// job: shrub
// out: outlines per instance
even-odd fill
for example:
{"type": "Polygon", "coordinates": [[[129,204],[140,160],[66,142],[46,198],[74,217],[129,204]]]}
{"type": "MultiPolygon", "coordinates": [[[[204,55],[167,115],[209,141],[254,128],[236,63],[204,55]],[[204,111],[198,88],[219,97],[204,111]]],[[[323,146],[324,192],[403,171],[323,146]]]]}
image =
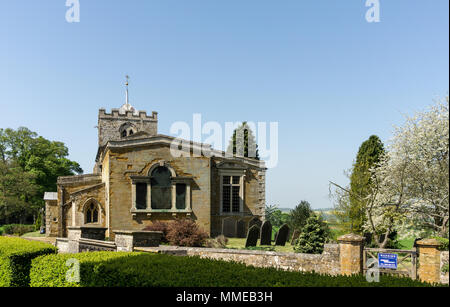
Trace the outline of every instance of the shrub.
{"type": "Polygon", "coordinates": [[[3,229],[4,228],[0,227],[0,236],[4,235],[3,234],[3,229]]]}
{"type": "Polygon", "coordinates": [[[324,246],[326,239],[326,234],[320,220],[317,216],[313,215],[307,219],[306,225],[302,229],[301,233],[294,248],[295,251],[301,253],[320,254],[323,252],[324,246]]]}
{"type": "Polygon", "coordinates": [[[187,219],[178,219],[173,222],[169,223],[167,233],[167,240],[171,245],[193,247],[200,247],[204,246],[208,237],[209,237],[207,233],[200,229],[198,225],[193,220],[187,219]]]}
{"type": "Polygon", "coordinates": [[[30,274],[32,287],[52,287],[59,286],[92,287],[228,287],[306,287],[335,286],[344,287],[365,286],[396,287],[427,286],[431,285],[409,279],[389,276],[381,276],[380,283],[368,283],[364,275],[352,276],[331,276],[309,273],[286,271],[273,268],[257,268],[239,263],[220,261],[195,257],[183,257],[160,254],[139,253],[103,252],[94,252],[69,255],[65,254],[42,256],[33,260],[30,274]],[[71,258],[78,259],[80,264],[80,283],[70,283],[66,281],[67,268],[66,261],[71,258]]]}
{"type": "Polygon", "coordinates": [[[31,260],[34,258],[42,255],[56,253],[56,248],[51,245],[40,242],[30,241],[18,238],[4,237],[0,237],[0,286],[9,287],[25,287],[29,285],[29,273],[31,265],[31,260]]]}
{"type": "Polygon", "coordinates": [[[42,218],[41,214],[38,214],[38,215],[35,222],[34,227],[34,231],[40,231],[42,224],[42,218]]]}
{"type": "Polygon", "coordinates": [[[446,264],[442,267],[442,272],[444,273],[448,273],[449,271],[449,264],[448,263],[446,264]]]}
{"type": "Polygon", "coordinates": [[[163,235],[161,238],[161,242],[164,243],[168,243],[167,237],[168,229],[168,223],[159,221],[154,221],[152,224],[144,228],[145,231],[160,231],[164,234],[163,235]]]}
{"type": "Polygon", "coordinates": [[[5,234],[21,236],[26,233],[33,232],[36,226],[32,225],[12,224],[8,225],[4,225],[3,227],[3,230],[5,234]]]}
{"type": "Polygon", "coordinates": [[[440,245],[439,250],[444,251],[448,251],[449,249],[449,239],[441,237],[433,237],[441,243],[441,247],[440,245]]]}

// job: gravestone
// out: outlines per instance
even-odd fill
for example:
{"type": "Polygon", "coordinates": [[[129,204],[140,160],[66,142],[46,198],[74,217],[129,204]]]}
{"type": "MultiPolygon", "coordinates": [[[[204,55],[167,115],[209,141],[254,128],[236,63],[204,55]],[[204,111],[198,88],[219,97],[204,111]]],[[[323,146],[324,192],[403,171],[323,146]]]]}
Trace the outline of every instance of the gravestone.
{"type": "Polygon", "coordinates": [[[245,247],[249,247],[256,246],[259,236],[260,229],[257,225],[253,225],[253,226],[249,228],[247,235],[246,243],[245,247]]]}
{"type": "Polygon", "coordinates": [[[261,229],[260,238],[260,245],[271,245],[272,230],[272,226],[270,222],[271,221],[265,221],[262,225],[261,229]]]}
{"type": "Polygon", "coordinates": [[[300,234],[300,231],[296,229],[297,230],[294,230],[291,240],[291,245],[295,245],[298,238],[300,234]]]}
{"type": "Polygon", "coordinates": [[[254,225],[258,226],[260,228],[262,224],[261,220],[255,217],[255,218],[252,219],[249,223],[249,228],[250,228],[254,225]]]}
{"type": "Polygon", "coordinates": [[[245,238],[246,236],[245,232],[246,224],[245,220],[239,220],[237,223],[237,237],[240,238],[245,238]]]}
{"type": "Polygon", "coordinates": [[[231,238],[235,238],[236,236],[236,221],[235,219],[230,217],[223,220],[222,229],[222,234],[226,237],[231,238]]]}
{"type": "Polygon", "coordinates": [[[288,236],[289,232],[289,228],[287,224],[283,224],[280,228],[276,235],[275,241],[275,245],[280,246],[285,246],[288,236]]]}

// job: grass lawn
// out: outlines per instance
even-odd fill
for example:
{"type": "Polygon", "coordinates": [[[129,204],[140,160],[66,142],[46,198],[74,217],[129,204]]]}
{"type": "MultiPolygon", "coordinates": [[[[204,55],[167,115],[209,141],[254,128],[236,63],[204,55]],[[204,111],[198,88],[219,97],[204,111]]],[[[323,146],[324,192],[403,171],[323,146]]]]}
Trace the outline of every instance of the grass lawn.
{"type": "MultiPolygon", "coordinates": [[[[234,249],[245,249],[245,243],[246,239],[244,238],[228,238],[227,248],[234,249]]],[[[275,252],[294,252],[293,247],[288,241],[285,246],[276,246],[272,245],[272,249],[273,247],[275,252]]],[[[270,247],[268,246],[260,246],[258,243],[257,247],[270,247]]]]}
{"type": "Polygon", "coordinates": [[[27,233],[21,236],[22,237],[45,237],[45,234],[40,234],[40,232],[38,231],[34,232],[27,233]]]}

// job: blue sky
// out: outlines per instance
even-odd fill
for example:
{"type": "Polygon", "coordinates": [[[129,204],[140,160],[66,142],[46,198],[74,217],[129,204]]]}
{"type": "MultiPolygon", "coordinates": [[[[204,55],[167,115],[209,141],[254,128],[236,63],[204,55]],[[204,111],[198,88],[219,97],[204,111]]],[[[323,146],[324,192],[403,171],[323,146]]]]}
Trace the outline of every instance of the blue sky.
{"type": "Polygon", "coordinates": [[[367,23],[364,16],[367,10],[364,0],[214,0],[137,0],[131,1],[81,0],[81,23],[66,23],[65,0],[0,0],[0,87],[1,97],[0,128],[25,126],[47,138],[65,142],[70,149],[70,158],[79,162],[87,173],[91,171],[97,148],[96,128],[98,108],[118,108],[124,101],[124,75],[131,75],[130,101],[138,110],[159,111],[159,133],[168,134],[172,123],[176,121],[192,122],[192,113],[201,113],[204,121],[216,121],[222,124],[228,121],[279,122],[279,164],[267,172],[267,202],[285,207],[293,207],[305,198],[316,208],[333,206],[328,197],[328,180],[347,183],[343,170],[350,168],[360,144],[372,134],[379,135],[385,143],[390,137],[393,125],[402,123],[403,115],[424,109],[434,98],[448,94],[449,74],[449,2],[445,0],[381,0],[381,23],[367,23]]]}

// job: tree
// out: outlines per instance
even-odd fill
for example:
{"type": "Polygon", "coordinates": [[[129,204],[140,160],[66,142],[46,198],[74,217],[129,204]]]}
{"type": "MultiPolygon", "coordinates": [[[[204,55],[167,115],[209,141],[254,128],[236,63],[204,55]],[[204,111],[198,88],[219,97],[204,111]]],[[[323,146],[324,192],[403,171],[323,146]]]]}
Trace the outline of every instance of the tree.
{"type": "Polygon", "coordinates": [[[8,208],[7,215],[3,218],[17,220],[17,215],[11,214],[11,207],[20,208],[27,206],[27,210],[23,211],[24,217],[32,212],[35,217],[44,203],[42,199],[45,191],[56,191],[56,181],[59,176],[68,176],[82,173],[82,170],[78,163],[68,159],[68,149],[63,143],[51,141],[39,136],[35,133],[26,128],[22,127],[16,130],[10,129],[0,129],[0,161],[2,164],[4,178],[8,183],[2,192],[4,200],[0,199],[0,206],[8,208]],[[24,190],[19,186],[29,186],[30,190],[24,190]],[[10,180],[11,176],[16,176],[18,180],[12,181],[10,180]]]}
{"type": "Polygon", "coordinates": [[[260,161],[258,146],[255,139],[253,132],[247,123],[248,122],[243,122],[238,128],[234,130],[233,135],[228,148],[227,153],[233,154],[233,156],[254,158],[260,161]]]}
{"type": "Polygon", "coordinates": [[[275,217],[275,212],[279,210],[277,205],[266,205],[265,210],[265,220],[266,220],[270,221],[273,226],[273,221],[275,217]]]}
{"type": "Polygon", "coordinates": [[[349,233],[353,231],[353,229],[350,199],[350,194],[348,193],[349,189],[347,190],[339,188],[333,183],[330,183],[330,198],[332,198],[334,203],[334,207],[333,214],[336,218],[336,223],[338,226],[341,233],[349,233]]]}
{"type": "Polygon", "coordinates": [[[302,230],[302,229],[306,224],[306,222],[309,217],[314,214],[311,208],[311,206],[309,202],[303,200],[290,212],[289,226],[293,229],[302,230]]]}
{"type": "Polygon", "coordinates": [[[277,205],[268,205],[267,207],[266,205],[265,216],[265,220],[270,221],[271,224],[275,229],[280,227],[284,224],[288,223],[289,218],[289,214],[285,213],[284,213],[279,209],[277,205]]]}
{"type": "Polygon", "coordinates": [[[29,205],[28,200],[33,198],[34,195],[36,195],[38,188],[34,181],[33,175],[22,171],[20,167],[12,163],[0,161],[0,223],[9,224],[13,222],[25,223],[28,217],[33,214],[37,206],[29,205]]]}
{"type": "Polygon", "coordinates": [[[358,151],[356,159],[353,165],[352,172],[350,176],[350,191],[351,191],[349,199],[350,203],[346,211],[348,215],[352,232],[362,234],[363,232],[363,226],[366,220],[365,209],[365,199],[370,192],[372,183],[371,178],[372,174],[371,169],[376,167],[385,151],[384,146],[378,136],[372,135],[369,139],[362,143],[358,151]]]}
{"type": "Polygon", "coordinates": [[[323,227],[323,221],[321,221],[319,217],[314,214],[307,219],[306,223],[301,232],[294,248],[296,252],[302,253],[317,254],[322,254],[326,240],[327,239],[325,231],[323,227]]]}
{"type": "Polygon", "coordinates": [[[449,233],[449,101],[448,97],[443,101],[438,101],[425,112],[419,112],[411,117],[407,117],[404,125],[395,129],[394,136],[387,152],[374,172],[372,179],[376,187],[369,196],[373,201],[371,207],[367,212],[368,220],[366,224],[367,229],[375,231],[381,228],[389,230],[396,227],[402,232],[408,231],[407,235],[417,235],[418,231],[431,231],[443,237],[448,237],[449,233]]]}

